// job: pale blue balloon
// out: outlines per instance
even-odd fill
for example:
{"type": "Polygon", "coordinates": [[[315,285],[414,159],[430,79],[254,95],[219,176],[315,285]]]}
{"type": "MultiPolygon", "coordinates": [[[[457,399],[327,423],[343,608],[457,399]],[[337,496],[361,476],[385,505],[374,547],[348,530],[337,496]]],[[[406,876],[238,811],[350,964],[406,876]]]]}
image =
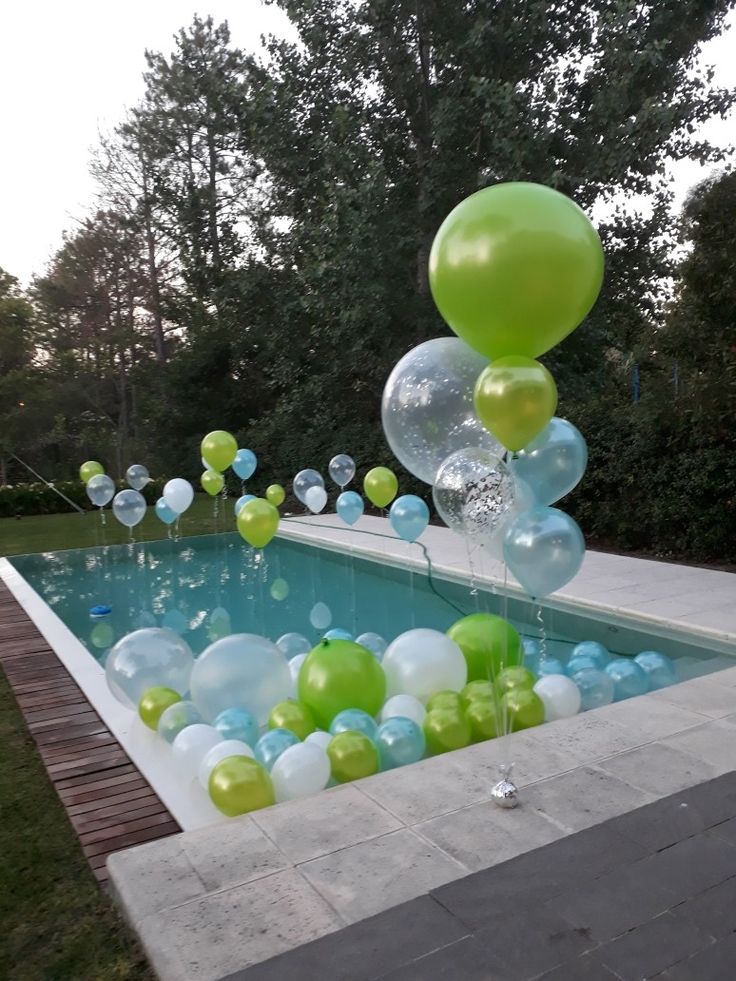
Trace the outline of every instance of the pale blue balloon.
{"type": "Polygon", "coordinates": [[[379,751],[382,771],[414,763],[422,759],[424,755],[426,745],[423,730],[412,720],[405,717],[397,716],[388,719],[378,727],[375,737],[375,741],[379,751]]]}
{"type": "Polygon", "coordinates": [[[329,731],[333,735],[348,731],[362,733],[370,739],[375,740],[378,727],[373,718],[363,710],[357,709],[347,709],[338,713],[332,721],[329,731]]]}
{"type": "Polygon", "coordinates": [[[251,494],[244,494],[235,501],[234,506],[234,510],[236,517],[239,513],[242,507],[250,501],[256,499],[256,496],[251,494]]]}
{"type": "Polygon", "coordinates": [[[179,516],[167,503],[163,497],[160,497],[155,504],[155,511],[156,515],[164,524],[169,525],[175,522],[179,516]]]}
{"type": "Polygon", "coordinates": [[[351,641],[354,639],[353,634],[346,630],[338,627],[339,628],[332,628],[325,633],[323,637],[324,640],[344,640],[351,641]]]}
{"type": "Polygon", "coordinates": [[[547,427],[529,444],[514,457],[510,463],[512,471],[532,492],[539,505],[552,505],[568,493],[579,483],[587,467],[588,452],[584,438],[575,426],[563,419],[553,417],[547,427]]]}
{"type": "Polygon", "coordinates": [[[566,666],[566,674],[570,677],[574,676],[577,672],[587,668],[591,668],[599,670],[603,669],[604,665],[599,664],[595,657],[585,654],[581,654],[571,656],[566,666]]]}
{"type": "Polygon", "coordinates": [[[127,489],[117,493],[112,502],[112,509],[115,516],[120,523],[129,528],[136,526],[145,517],[146,507],[146,500],[137,490],[127,489]]]}
{"type": "Polygon", "coordinates": [[[257,464],[257,459],[255,454],[249,449],[238,449],[234,460],[231,467],[241,480],[246,480],[250,478],[256,470],[257,464]]]}
{"type": "Polygon", "coordinates": [[[336,511],[343,521],[349,525],[354,525],[363,514],[364,510],[364,502],[360,495],[354,491],[345,491],[338,496],[336,504],[336,511]]]}
{"type": "Polygon", "coordinates": [[[646,673],[633,658],[620,657],[612,660],[605,666],[605,671],[614,680],[614,701],[619,701],[627,698],[634,697],[644,694],[649,691],[649,681],[646,673]]]}
{"type": "Polygon", "coordinates": [[[300,655],[307,655],[315,645],[309,639],[298,633],[294,632],[289,632],[279,637],[276,644],[279,648],[289,660],[300,655]]]}
{"type": "Polygon", "coordinates": [[[158,735],[168,743],[173,743],[177,735],[185,728],[190,725],[203,723],[204,719],[194,703],[185,699],[166,708],[160,717],[157,729],[158,735]]]}
{"type": "Polygon", "coordinates": [[[589,640],[578,643],[573,649],[571,653],[571,659],[575,657],[582,656],[588,657],[594,662],[594,666],[603,669],[612,658],[607,648],[602,644],[598,642],[589,640]]]}
{"type": "Polygon", "coordinates": [[[430,513],[427,505],[422,499],[415,495],[403,495],[395,500],[390,509],[389,518],[393,529],[400,538],[408,542],[415,542],[422,534],[428,525],[430,513]]]}
{"type": "Polygon", "coordinates": [[[607,673],[596,668],[586,667],[576,673],[572,678],[581,693],[581,711],[588,711],[611,703],[614,698],[614,681],[607,673]]]}
{"type": "Polygon", "coordinates": [[[222,736],[223,740],[239,740],[246,743],[253,748],[257,744],[259,737],[259,729],[257,721],[251,713],[241,708],[230,708],[223,711],[215,718],[213,725],[222,736]]]}
{"type": "Polygon", "coordinates": [[[372,654],[376,657],[379,662],[383,660],[384,653],[388,645],[386,640],[380,635],[374,632],[365,632],[356,637],[355,642],[371,651],[372,654]]]}
{"type": "Polygon", "coordinates": [[[673,663],[669,657],[657,651],[645,651],[637,654],[634,660],[646,673],[650,689],[654,690],[670,686],[678,681],[676,671],[673,663]]]}
{"type": "Polygon", "coordinates": [[[520,514],[511,522],[504,539],[504,557],[509,569],[528,595],[535,599],[549,595],[567,584],[578,572],[582,564],[585,552],[585,542],[579,527],[573,519],[558,509],[542,506],[537,506],[520,514]]]}
{"type": "Polygon", "coordinates": [[[540,658],[538,672],[539,678],[547,675],[566,674],[564,664],[559,659],[552,657],[548,657],[544,658],[540,658]]]}
{"type": "Polygon", "coordinates": [[[297,736],[289,730],[284,728],[274,728],[264,733],[257,742],[254,748],[255,758],[270,772],[277,760],[284,751],[300,742],[297,736]]]}
{"type": "Polygon", "coordinates": [[[103,507],[112,500],[115,494],[115,483],[110,477],[104,474],[99,474],[92,477],[86,484],[86,493],[92,504],[98,507],[103,507]]]}
{"type": "Polygon", "coordinates": [[[522,638],[523,658],[523,665],[534,674],[539,676],[539,672],[541,653],[541,645],[539,640],[532,638],[522,638]]]}

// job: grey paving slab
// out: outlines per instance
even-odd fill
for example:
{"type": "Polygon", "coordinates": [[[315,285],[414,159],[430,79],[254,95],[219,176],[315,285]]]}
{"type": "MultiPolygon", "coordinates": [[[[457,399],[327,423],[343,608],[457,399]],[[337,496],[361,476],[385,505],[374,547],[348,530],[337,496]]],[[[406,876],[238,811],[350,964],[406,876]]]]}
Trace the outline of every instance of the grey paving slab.
{"type": "Polygon", "coordinates": [[[376,977],[374,981],[458,981],[461,977],[463,981],[506,981],[506,976],[495,973],[489,968],[487,948],[474,937],[467,937],[459,941],[376,977]]]}
{"type": "Polygon", "coordinates": [[[107,862],[112,878],[114,892],[129,921],[135,925],[150,914],[204,895],[207,891],[207,887],[196,871],[181,845],[181,834],[112,854],[107,862]]]}
{"type": "Polygon", "coordinates": [[[528,731],[529,737],[547,749],[552,749],[567,756],[573,763],[581,764],[592,763],[596,761],[636,747],[649,740],[638,730],[620,724],[603,716],[600,711],[578,715],[572,718],[546,724],[528,731]]]}
{"type": "Polygon", "coordinates": [[[690,958],[682,960],[666,970],[659,976],[658,981],[733,981],[735,973],[736,957],[736,934],[732,934],[708,946],[690,958]]]}
{"type": "Polygon", "coordinates": [[[209,892],[247,882],[289,867],[289,861],[250,817],[245,816],[218,827],[216,836],[210,828],[194,830],[181,837],[182,848],[209,892]]]}
{"type": "Polygon", "coordinates": [[[702,678],[697,678],[685,684],[674,685],[649,694],[652,701],[663,701],[714,719],[736,712],[736,687],[719,683],[717,674],[702,678]]]}
{"type": "MultiPolygon", "coordinates": [[[[602,721],[614,723],[630,732],[637,741],[635,745],[642,745],[650,741],[659,740],[687,730],[695,726],[703,724],[704,719],[702,715],[679,705],[664,701],[658,701],[646,695],[615,703],[597,710],[592,716],[602,721]]],[[[634,748],[630,746],[623,748],[634,748]]]]}
{"type": "Polygon", "coordinates": [[[689,922],[716,938],[722,938],[736,932],[736,875],[690,898],[675,908],[676,912],[689,922]]]}
{"type": "Polygon", "coordinates": [[[664,744],[656,742],[600,762],[596,764],[602,769],[632,786],[659,796],[669,795],[691,786],[698,781],[709,779],[719,775],[719,770],[695,756],[664,744]]]}
{"type": "Polygon", "coordinates": [[[736,869],[736,848],[727,841],[706,832],[686,839],[643,859],[631,866],[632,873],[638,876],[642,882],[655,882],[675,894],[678,903],[733,876],[736,869]]]}
{"type": "Polygon", "coordinates": [[[736,766],[736,726],[726,720],[717,720],[684,731],[661,740],[662,744],[701,759],[710,767],[711,771],[720,775],[732,771],[736,766]]]}
{"type": "Polygon", "coordinates": [[[684,793],[676,795],[624,814],[617,818],[615,826],[617,833],[638,843],[652,853],[709,828],[713,822],[707,808],[699,808],[697,800],[689,799],[684,793]]]}
{"type": "MultiPolygon", "coordinates": [[[[713,943],[713,938],[683,917],[671,912],[667,912],[639,926],[603,946],[596,952],[603,964],[612,970],[623,981],[639,981],[643,978],[652,978],[676,963],[701,951],[713,943]]],[[[700,980],[707,981],[707,976],[700,980]]]]}
{"type": "Polygon", "coordinates": [[[614,981],[621,981],[616,975],[600,962],[596,951],[585,954],[581,957],[563,964],[538,976],[537,981],[614,981]]]}

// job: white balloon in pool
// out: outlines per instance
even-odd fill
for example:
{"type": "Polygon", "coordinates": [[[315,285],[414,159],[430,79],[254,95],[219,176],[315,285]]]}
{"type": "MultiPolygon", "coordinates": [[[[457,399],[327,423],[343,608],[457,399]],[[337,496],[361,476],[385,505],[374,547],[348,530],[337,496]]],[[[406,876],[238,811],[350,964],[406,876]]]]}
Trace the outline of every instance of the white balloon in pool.
{"type": "Polygon", "coordinates": [[[212,721],[224,710],[230,708],[243,708],[250,712],[260,724],[265,724],[272,706],[288,697],[291,689],[291,676],[288,662],[280,649],[266,638],[252,634],[232,634],[208,646],[195,662],[191,677],[191,697],[206,720],[212,721]]]}
{"type": "Polygon", "coordinates": [[[271,778],[277,802],[300,798],[316,793],[324,789],[329,781],[331,773],[330,761],[325,750],[313,743],[299,743],[288,748],[278,757],[271,771],[271,778]]]}
{"type": "Polygon", "coordinates": [[[424,628],[416,628],[399,635],[387,648],[382,663],[387,682],[387,696],[391,697],[400,694],[409,694],[425,704],[432,694],[445,690],[461,691],[467,680],[467,666],[463,653],[456,643],[440,631],[424,628]]]}
{"type": "Polygon", "coordinates": [[[290,632],[280,636],[276,642],[277,647],[283,652],[286,657],[290,660],[296,656],[309,653],[314,645],[307,638],[300,634],[295,632],[290,632]]]}
{"type": "Polygon", "coordinates": [[[313,744],[326,751],[328,745],[333,737],[331,733],[320,730],[315,730],[306,737],[305,743],[309,744],[313,744]]]}
{"type": "Polygon", "coordinates": [[[288,665],[291,678],[291,697],[295,699],[299,697],[297,691],[299,673],[302,665],[306,659],[307,654],[299,654],[289,660],[288,665]]]}
{"type": "Polygon", "coordinates": [[[310,613],[310,624],[317,630],[326,630],[330,625],[332,621],[332,613],[329,607],[324,602],[320,601],[315,603],[310,613]]]}
{"type": "Polygon", "coordinates": [[[426,714],[426,708],[419,700],[411,695],[401,694],[389,698],[385,703],[381,711],[381,722],[385,722],[388,718],[399,717],[408,718],[421,728],[423,725],[426,714]]]}
{"type": "Polygon", "coordinates": [[[545,721],[549,722],[573,716],[580,712],[581,702],[581,692],[573,680],[564,675],[551,674],[542,677],[536,682],[533,689],[543,702],[545,710],[545,721]]]}
{"type": "Polygon", "coordinates": [[[254,752],[249,745],[239,740],[230,739],[222,741],[213,745],[206,754],[199,765],[198,776],[201,785],[206,791],[208,788],[210,775],[216,764],[226,758],[234,756],[245,756],[249,758],[254,758],[254,752]]]}
{"type": "Polygon", "coordinates": [[[194,660],[191,650],[186,642],[171,630],[149,627],[132,632],[120,639],[111,650],[105,664],[106,679],[111,692],[126,707],[137,710],[140,699],[147,690],[154,687],[166,687],[183,694],[188,691],[194,660]]]}
{"type": "Polygon", "coordinates": [[[386,640],[375,632],[365,632],[356,637],[355,642],[371,651],[378,660],[382,661],[387,645],[386,640]]]}
{"type": "Polygon", "coordinates": [[[207,754],[215,745],[223,741],[220,733],[214,727],[204,724],[193,724],[181,730],[172,744],[172,751],[178,771],[184,774],[185,778],[193,779],[197,777],[200,765],[207,754]]]}

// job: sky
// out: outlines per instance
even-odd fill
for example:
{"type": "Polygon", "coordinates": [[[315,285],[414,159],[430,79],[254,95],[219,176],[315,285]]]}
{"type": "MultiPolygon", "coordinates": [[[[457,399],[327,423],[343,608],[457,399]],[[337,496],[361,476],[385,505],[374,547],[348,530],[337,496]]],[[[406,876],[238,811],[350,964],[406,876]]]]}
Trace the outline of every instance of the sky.
{"type": "MultiPolygon", "coordinates": [[[[189,24],[195,12],[229,22],[234,44],[248,50],[258,50],[262,33],[289,31],[283,12],[258,0],[204,0],[206,7],[198,7],[190,0],[125,0],[124,4],[89,0],[29,0],[4,4],[0,42],[0,266],[27,284],[33,273],[42,273],[49,256],[60,246],[62,234],[88,212],[94,196],[94,185],[87,171],[90,153],[100,131],[111,131],[143,94],[144,49],[171,52],[175,31],[189,24]]],[[[716,83],[736,87],[736,60],[728,48],[736,42],[736,30],[711,42],[704,51],[704,60],[716,66],[716,83]]],[[[710,171],[686,160],[672,167],[679,203],[689,188],[710,171]]],[[[736,143],[736,112],[726,120],[711,120],[701,134],[721,146],[736,143]]],[[[729,19],[736,29],[736,14],[729,19]]]]}

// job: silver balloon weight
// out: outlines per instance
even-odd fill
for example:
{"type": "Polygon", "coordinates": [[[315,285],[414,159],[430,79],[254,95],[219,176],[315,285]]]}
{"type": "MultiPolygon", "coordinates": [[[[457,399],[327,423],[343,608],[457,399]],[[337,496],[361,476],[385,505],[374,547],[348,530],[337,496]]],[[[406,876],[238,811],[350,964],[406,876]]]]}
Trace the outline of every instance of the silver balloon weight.
{"type": "Polygon", "coordinates": [[[493,787],[491,793],[491,799],[497,807],[508,809],[516,807],[519,802],[518,793],[518,789],[511,779],[511,772],[514,764],[500,767],[502,778],[493,787]]]}

